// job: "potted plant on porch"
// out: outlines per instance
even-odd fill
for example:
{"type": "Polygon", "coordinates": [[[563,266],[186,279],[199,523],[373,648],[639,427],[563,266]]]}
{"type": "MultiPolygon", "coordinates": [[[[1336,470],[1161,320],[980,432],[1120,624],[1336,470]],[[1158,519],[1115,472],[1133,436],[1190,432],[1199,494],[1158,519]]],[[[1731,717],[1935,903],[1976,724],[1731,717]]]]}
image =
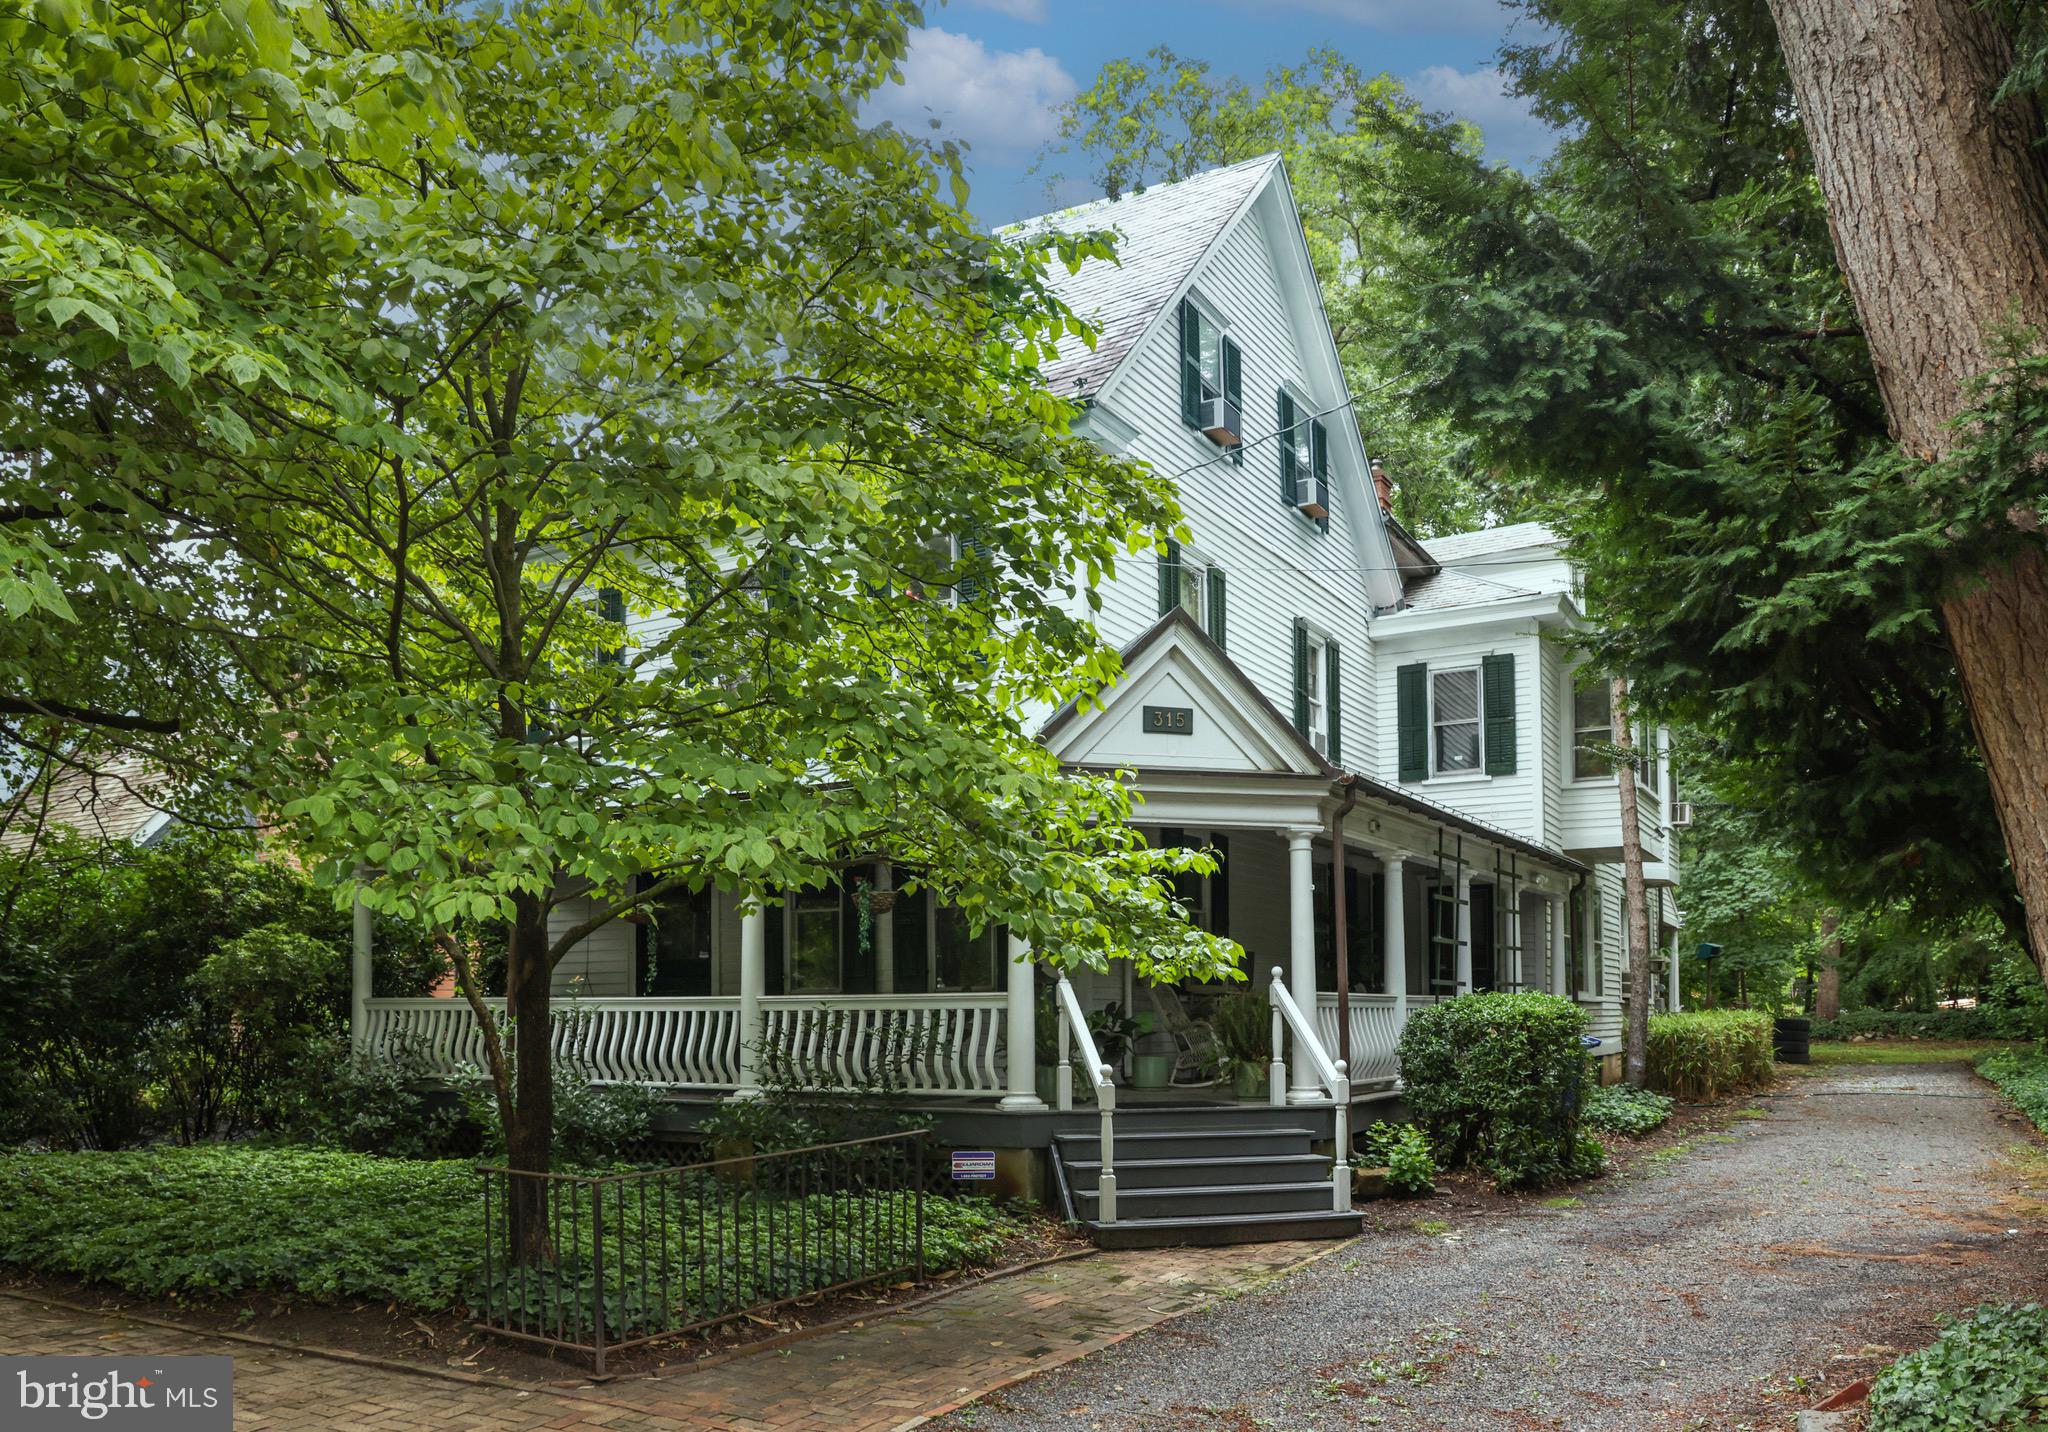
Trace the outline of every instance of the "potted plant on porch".
{"type": "Polygon", "coordinates": [[[1112,1070],[1112,1078],[1116,1077],[1139,1029],[1138,1025],[1120,1002],[1112,1001],[1089,1016],[1089,1030],[1100,1058],[1112,1070]]]}
{"type": "Polygon", "coordinates": [[[1266,999],[1248,987],[1239,989],[1219,1001],[1210,1020],[1218,1048],[1218,1076],[1229,1080],[1238,1099],[1262,1099],[1267,1097],[1271,1040],[1269,1003],[1266,999]]]}

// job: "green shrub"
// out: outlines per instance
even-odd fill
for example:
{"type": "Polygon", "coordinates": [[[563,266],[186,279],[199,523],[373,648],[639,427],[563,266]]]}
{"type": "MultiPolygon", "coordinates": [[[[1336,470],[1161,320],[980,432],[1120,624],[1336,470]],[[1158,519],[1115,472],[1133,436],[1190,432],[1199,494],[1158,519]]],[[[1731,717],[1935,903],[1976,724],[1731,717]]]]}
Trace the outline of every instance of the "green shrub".
{"type": "Polygon", "coordinates": [[[1846,1011],[1834,1019],[1813,1021],[1812,1039],[1839,1041],[1861,1036],[1959,1040],[2021,1040],[2048,1037],[2048,1010],[2025,1005],[1983,1006],[1974,1008],[1915,1011],[1862,1009],[1846,1011]]]}
{"type": "Polygon", "coordinates": [[[1966,1317],[1948,1322],[1938,1341],[1895,1362],[1873,1382],[1869,1402],[1869,1432],[2033,1432],[2048,1425],[2048,1308],[2032,1305],[1985,1305],[1966,1317]]]}
{"type": "Polygon", "coordinates": [[[2048,1051],[1999,1050],[1980,1057],[1976,1062],[1978,1072],[1999,1086],[2020,1108],[2037,1128],[2048,1134],[2048,1051]]]}
{"type": "Polygon", "coordinates": [[[1432,1190],[1437,1171],[1427,1137],[1413,1124],[1394,1124],[1381,1121],[1374,1123],[1362,1138],[1362,1153],[1371,1165],[1387,1168],[1387,1187],[1404,1196],[1426,1194],[1432,1190]]]}
{"type": "MultiPolygon", "coordinates": [[[[668,1102],[656,1087],[632,1083],[594,1085],[584,1072],[557,1062],[552,1067],[553,1158],[558,1166],[571,1169],[599,1168],[632,1160],[644,1152],[650,1140],[654,1117],[668,1102]]],[[[505,1145],[495,1095],[489,1078],[472,1067],[456,1082],[467,1122],[482,1133],[482,1158],[495,1164],[505,1157],[505,1145]]]]}
{"type": "Polygon", "coordinates": [[[1709,1101],[1737,1091],[1768,1084],[1774,1078],[1771,1016],[1757,1011],[1721,1010],[1651,1015],[1647,1048],[1648,1075],[1651,1086],[1687,1101],[1709,1101]]]}
{"type": "Polygon", "coordinates": [[[336,1034],[313,1046],[300,1064],[285,1126],[288,1136],[323,1147],[402,1159],[428,1159],[476,1149],[478,1133],[435,1076],[430,1056],[422,1043],[399,1040],[375,1056],[350,1050],[345,1036],[336,1034]]]}
{"type": "Polygon", "coordinates": [[[1675,1101],[1669,1096],[1627,1085],[1592,1088],[1585,1103],[1584,1120],[1590,1126],[1599,1130],[1631,1137],[1640,1137],[1658,1128],[1670,1117],[1675,1101]]]}
{"type": "Polygon", "coordinates": [[[1401,1038],[1398,1053],[1408,1106],[1446,1169],[1472,1164],[1487,1171],[1501,1187],[1523,1186],[1597,1173],[1605,1158],[1597,1142],[1583,1135],[1580,1112],[1593,1075],[1580,1041],[1587,1018],[1575,1003],[1552,995],[1483,993],[1463,996],[1414,1011],[1401,1038]]]}

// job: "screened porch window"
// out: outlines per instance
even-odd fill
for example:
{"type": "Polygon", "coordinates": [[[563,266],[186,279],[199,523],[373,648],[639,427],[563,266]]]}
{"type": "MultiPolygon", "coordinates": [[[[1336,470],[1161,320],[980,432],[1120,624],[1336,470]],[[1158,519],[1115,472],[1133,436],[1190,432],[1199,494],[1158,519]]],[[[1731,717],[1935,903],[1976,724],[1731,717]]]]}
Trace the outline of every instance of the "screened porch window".
{"type": "Polygon", "coordinates": [[[1479,771],[1481,765],[1480,670],[1475,668],[1431,671],[1434,769],[1437,775],[1479,771]]]}
{"type": "Polygon", "coordinates": [[[789,900],[789,992],[795,994],[838,992],[842,987],[840,954],[841,892],[834,887],[823,890],[794,892],[789,900]]]}

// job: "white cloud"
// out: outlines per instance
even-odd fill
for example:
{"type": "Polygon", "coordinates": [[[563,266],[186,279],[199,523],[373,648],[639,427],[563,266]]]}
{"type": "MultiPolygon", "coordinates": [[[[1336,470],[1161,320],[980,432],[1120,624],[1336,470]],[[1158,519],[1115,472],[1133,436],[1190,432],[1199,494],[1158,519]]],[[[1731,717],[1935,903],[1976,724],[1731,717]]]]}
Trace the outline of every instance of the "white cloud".
{"type": "Polygon", "coordinates": [[[1531,114],[1526,98],[1508,93],[1504,74],[1490,65],[1463,72],[1449,65],[1434,65],[1407,80],[1408,91],[1428,110],[1446,112],[1476,124],[1484,137],[1487,159],[1526,168],[1548,156],[1557,135],[1531,114]]]}
{"type": "Polygon", "coordinates": [[[1053,110],[1073,97],[1079,86],[1057,60],[1035,46],[1021,51],[991,51],[979,40],[934,27],[915,32],[903,64],[903,84],[885,86],[870,103],[869,118],[891,120],[915,133],[928,133],[932,117],[941,121],[940,134],[970,143],[980,155],[1031,152],[1053,137],[1058,122],[1053,110]]]}
{"type": "Polygon", "coordinates": [[[1046,0],[965,0],[970,8],[993,12],[1017,20],[1036,23],[1043,22],[1047,17],[1046,0]]]}

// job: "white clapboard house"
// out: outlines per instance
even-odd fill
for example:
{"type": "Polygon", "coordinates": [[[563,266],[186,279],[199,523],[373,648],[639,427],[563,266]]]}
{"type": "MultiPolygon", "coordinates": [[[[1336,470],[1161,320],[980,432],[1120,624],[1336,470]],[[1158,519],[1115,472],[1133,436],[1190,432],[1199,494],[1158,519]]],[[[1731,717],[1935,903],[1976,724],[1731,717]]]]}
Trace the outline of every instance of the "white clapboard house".
{"type": "MultiPolygon", "coordinates": [[[[1582,622],[1571,564],[1549,532],[1533,523],[1418,542],[1396,523],[1352,411],[1283,163],[1271,156],[1041,218],[1026,226],[1115,230],[1120,256],[1061,277],[1063,296],[1100,330],[1095,348],[1074,343],[1045,374],[1056,390],[1082,400],[1085,436],[1178,478],[1192,539],[1147,564],[1126,564],[1101,594],[1100,631],[1124,653],[1125,674],[1097,708],[1051,713],[1041,738],[1072,766],[1135,771],[1141,822],[1153,839],[1213,846],[1223,867],[1182,892],[1197,918],[1238,942],[1279,1035],[1269,1087],[1247,1102],[1194,1068],[1218,990],[1147,990],[1124,968],[1049,985],[1024,948],[911,895],[881,913],[853,890],[804,890],[747,915],[719,895],[682,895],[650,925],[616,923],[587,940],[557,971],[576,1013],[576,1046],[596,1079],[644,1081],[676,1091],[679,1118],[757,1083],[760,1048],[795,1051],[829,1083],[849,1076],[906,1021],[932,1036],[911,1081],[948,1144],[994,1150],[1006,1178],[1031,1181],[1105,1236],[1159,1240],[1341,1231],[1349,1193],[1327,1150],[1396,1095],[1395,1041],[1412,1009],[1474,990],[1554,991],[1586,1006],[1602,1058],[1619,1050],[1624,952],[1617,783],[1595,746],[1609,742],[1604,685],[1579,689],[1561,634],[1582,622]],[[1179,1082],[1164,1090],[1130,1088],[1131,1057],[1107,1072],[1084,1026],[1111,1003],[1153,1025],[1133,1053],[1173,1056],[1179,1082]],[[1072,1075],[1046,1079],[1034,1036],[1043,1000],[1054,1006],[1072,1075]]],[[[420,1040],[450,1069],[480,1056],[460,1001],[379,999],[357,988],[357,1037],[372,1048],[420,1040]]],[[[1655,730],[1640,811],[1657,947],[1676,951],[1674,827],[1685,819],[1655,730]]],[[[863,872],[864,891],[892,888],[884,867],[863,872]]]]}

